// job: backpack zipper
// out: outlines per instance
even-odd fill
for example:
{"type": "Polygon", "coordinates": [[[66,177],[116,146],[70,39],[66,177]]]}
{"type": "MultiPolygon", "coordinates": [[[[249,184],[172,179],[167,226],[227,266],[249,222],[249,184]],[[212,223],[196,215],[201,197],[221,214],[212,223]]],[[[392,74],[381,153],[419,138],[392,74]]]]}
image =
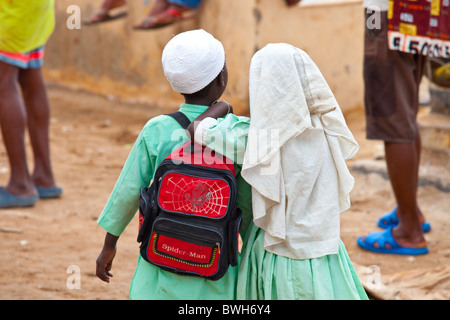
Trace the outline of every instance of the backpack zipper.
{"type": "MultiPolygon", "coordinates": [[[[200,241],[194,241],[199,245],[205,245],[213,248],[211,257],[212,256],[211,260],[207,263],[198,263],[192,262],[175,257],[171,255],[159,252],[156,247],[157,242],[159,234],[166,236],[171,236],[174,238],[184,241],[186,239],[180,239],[177,235],[173,234],[169,228],[159,225],[155,225],[152,231],[153,244],[151,249],[154,254],[177,262],[196,267],[209,268],[214,264],[216,257],[220,254],[221,246],[221,242],[208,239],[181,232],[185,237],[190,239],[197,240],[200,238],[200,241]],[[163,231],[158,234],[158,230],[163,231]]],[[[205,230],[212,232],[219,236],[220,239],[223,243],[223,239],[221,235],[215,231],[211,229],[192,225],[186,223],[182,223],[165,218],[161,218],[154,222],[156,223],[158,221],[167,221],[182,225],[205,230]]],[[[149,241],[150,246],[151,241],[149,241]]]]}

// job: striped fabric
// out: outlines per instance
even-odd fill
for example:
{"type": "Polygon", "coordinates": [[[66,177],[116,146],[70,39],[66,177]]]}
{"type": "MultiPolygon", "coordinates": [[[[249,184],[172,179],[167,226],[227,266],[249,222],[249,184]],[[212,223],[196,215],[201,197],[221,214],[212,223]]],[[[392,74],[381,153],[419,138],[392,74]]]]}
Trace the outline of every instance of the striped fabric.
{"type": "Polygon", "coordinates": [[[43,63],[44,51],[44,46],[40,47],[27,53],[16,53],[1,51],[0,49],[0,61],[4,62],[11,65],[24,69],[33,68],[38,68],[42,67],[43,63]]]}

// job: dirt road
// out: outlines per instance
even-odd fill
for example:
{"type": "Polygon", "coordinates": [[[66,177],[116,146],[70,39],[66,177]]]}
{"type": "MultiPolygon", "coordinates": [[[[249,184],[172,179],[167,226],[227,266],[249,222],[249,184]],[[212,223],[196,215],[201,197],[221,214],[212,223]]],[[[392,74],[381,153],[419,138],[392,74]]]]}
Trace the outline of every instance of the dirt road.
{"type": "MultiPolygon", "coordinates": [[[[86,93],[50,86],[49,93],[52,108],[51,123],[51,143],[52,159],[57,180],[65,190],[62,199],[41,200],[33,208],[0,210],[0,299],[128,299],[128,290],[138,256],[137,231],[137,219],[132,222],[120,239],[117,254],[112,272],[114,276],[110,284],[105,284],[95,277],[95,261],[103,243],[104,231],[95,223],[113,187],[137,134],[148,119],[163,112],[150,105],[129,104],[86,93]]],[[[450,241],[448,237],[450,197],[432,186],[422,187],[419,192],[419,201],[434,230],[426,236],[431,253],[424,257],[388,256],[364,252],[356,246],[355,238],[377,230],[375,223],[379,216],[393,207],[394,201],[388,182],[378,174],[354,172],[356,186],[352,194],[352,209],[342,215],[341,234],[350,256],[357,267],[363,282],[370,286],[380,298],[423,299],[450,299],[450,241]]],[[[364,120],[362,112],[353,112],[346,117],[350,127],[361,146],[361,150],[355,159],[373,159],[374,155],[382,151],[379,144],[364,140],[364,120]]],[[[7,183],[9,169],[4,146],[0,145],[0,185],[7,183]]]]}

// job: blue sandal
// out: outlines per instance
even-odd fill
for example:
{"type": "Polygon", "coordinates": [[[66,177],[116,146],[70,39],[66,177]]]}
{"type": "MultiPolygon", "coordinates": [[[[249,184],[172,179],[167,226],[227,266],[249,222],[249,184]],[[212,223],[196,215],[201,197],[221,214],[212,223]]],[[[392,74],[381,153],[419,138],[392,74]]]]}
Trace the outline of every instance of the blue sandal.
{"type": "Polygon", "coordinates": [[[22,197],[15,196],[9,193],[2,187],[0,187],[0,208],[4,208],[25,207],[31,207],[36,203],[40,196],[22,197]]]}
{"type": "Polygon", "coordinates": [[[357,240],[357,244],[362,248],[369,251],[380,253],[394,254],[405,255],[419,255],[428,253],[428,247],[418,248],[408,247],[404,247],[398,244],[395,240],[392,235],[392,228],[388,228],[387,230],[380,232],[374,232],[365,237],[359,237],[357,240]]]}
{"type": "Polygon", "coordinates": [[[49,188],[44,187],[36,186],[36,188],[38,191],[39,197],[43,199],[58,198],[61,196],[63,189],[59,187],[49,188]]]}
{"type": "MultiPolygon", "coordinates": [[[[379,219],[377,224],[378,226],[379,227],[383,229],[387,229],[391,227],[394,227],[398,225],[399,221],[396,214],[397,210],[397,207],[395,207],[392,212],[388,213],[384,215],[379,219]]],[[[424,232],[428,232],[431,230],[431,226],[429,222],[424,222],[422,225],[422,231],[424,232]]]]}

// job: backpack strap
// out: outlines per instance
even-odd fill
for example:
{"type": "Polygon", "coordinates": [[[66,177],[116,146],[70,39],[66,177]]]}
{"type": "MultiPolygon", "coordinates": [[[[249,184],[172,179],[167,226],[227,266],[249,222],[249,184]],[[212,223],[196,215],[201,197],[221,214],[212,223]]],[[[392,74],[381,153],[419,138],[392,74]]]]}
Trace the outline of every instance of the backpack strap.
{"type": "Polygon", "coordinates": [[[173,118],[185,129],[189,126],[191,122],[183,112],[178,111],[173,113],[167,114],[165,115],[169,116],[173,118]]]}

